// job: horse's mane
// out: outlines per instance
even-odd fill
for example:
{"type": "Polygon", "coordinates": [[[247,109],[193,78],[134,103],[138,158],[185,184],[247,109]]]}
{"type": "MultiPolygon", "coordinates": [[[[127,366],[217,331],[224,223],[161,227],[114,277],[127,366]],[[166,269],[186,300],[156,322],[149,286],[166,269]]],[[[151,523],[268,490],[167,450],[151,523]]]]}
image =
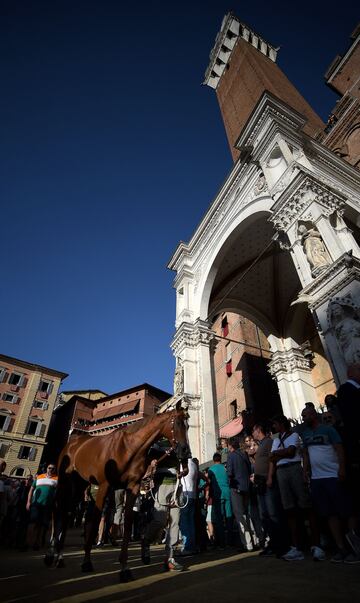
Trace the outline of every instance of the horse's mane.
{"type": "Polygon", "coordinates": [[[159,418],[164,416],[166,414],[171,414],[169,413],[162,413],[164,414],[159,414],[151,415],[150,417],[146,417],[137,421],[130,425],[122,429],[123,430],[127,432],[125,433],[134,433],[146,426],[150,423],[159,418]]]}

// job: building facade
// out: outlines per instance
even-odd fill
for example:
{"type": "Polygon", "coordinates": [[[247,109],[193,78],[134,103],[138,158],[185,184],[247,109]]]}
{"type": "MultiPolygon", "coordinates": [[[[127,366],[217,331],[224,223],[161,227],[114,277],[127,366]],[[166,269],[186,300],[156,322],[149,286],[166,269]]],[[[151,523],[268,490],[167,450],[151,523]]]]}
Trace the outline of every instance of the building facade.
{"type": "Polygon", "coordinates": [[[338,55],[334,60],[325,75],[326,83],[340,96],[330,116],[323,138],[323,143],[334,151],[338,156],[342,157],[355,166],[360,166],[360,121],[359,117],[360,109],[360,92],[359,85],[360,63],[360,23],[351,35],[351,44],[343,56],[338,55]]]}
{"type": "MultiPolygon", "coordinates": [[[[189,432],[193,454],[203,463],[213,456],[222,422],[229,418],[218,403],[217,392],[222,387],[219,379],[217,354],[219,321],[224,314],[232,313],[255,324],[269,344],[261,346],[268,369],[277,386],[283,412],[289,417],[298,418],[305,403],[311,401],[319,407],[325,394],[334,392],[338,384],[345,380],[347,366],[360,359],[360,175],[358,167],[359,122],[357,81],[359,69],[354,76],[348,75],[358,63],[358,35],[355,31],[351,48],[327,73],[327,83],[337,88],[342,96],[334,111],[335,117],[325,125],[276,65],[276,49],[231,13],[224,18],[211,55],[204,82],[216,91],[235,164],[217,196],[188,243],[180,243],[169,263],[169,268],[175,271],[176,307],[176,332],[172,342],[178,374],[181,370],[181,392],[188,402],[190,411],[189,432]]],[[[271,416],[264,400],[256,400],[264,412],[271,416]]],[[[229,351],[219,359],[228,362],[233,352],[229,351]]]]}
{"type": "Polygon", "coordinates": [[[6,472],[11,475],[22,476],[33,474],[37,471],[45,444],[49,425],[59,388],[62,382],[68,375],[59,371],[0,354],[0,458],[5,460],[7,464],[6,472]]]}

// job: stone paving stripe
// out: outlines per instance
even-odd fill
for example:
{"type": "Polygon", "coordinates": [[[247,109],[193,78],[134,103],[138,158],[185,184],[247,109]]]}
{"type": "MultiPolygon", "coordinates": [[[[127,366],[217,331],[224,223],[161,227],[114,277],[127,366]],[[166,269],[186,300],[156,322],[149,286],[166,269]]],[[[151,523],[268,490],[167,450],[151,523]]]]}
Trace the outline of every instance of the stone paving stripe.
{"type": "MultiPolygon", "coordinates": [[[[119,593],[118,594],[140,588],[145,586],[149,586],[154,583],[168,579],[173,579],[177,576],[181,576],[183,572],[175,573],[168,573],[164,572],[163,574],[157,574],[138,579],[128,583],[122,584],[112,585],[83,593],[79,593],[75,595],[60,599],[54,600],[51,603],[85,603],[88,601],[99,599],[119,593]]],[[[235,560],[247,557],[257,556],[259,553],[247,553],[234,555],[225,559],[224,558],[211,561],[207,561],[201,564],[197,564],[193,566],[189,565],[186,567],[193,572],[196,571],[200,571],[206,568],[216,567],[218,565],[226,563],[230,563],[235,560]]]]}
{"type": "Polygon", "coordinates": [[[4,601],[1,602],[4,603],[14,603],[18,601],[21,601],[29,599],[35,597],[40,596],[40,593],[34,593],[30,595],[27,595],[4,601]]]}
{"type": "MultiPolygon", "coordinates": [[[[66,584],[72,583],[79,582],[91,579],[95,579],[99,577],[108,575],[117,574],[120,572],[120,567],[117,561],[118,569],[104,572],[99,572],[95,571],[95,572],[84,575],[79,575],[78,577],[61,580],[53,584],[49,585],[49,588],[53,588],[54,585],[59,586],[66,584]]],[[[159,565],[159,563],[154,563],[144,566],[143,564],[138,566],[131,566],[132,570],[144,569],[152,567],[155,567],[159,565]]],[[[47,585],[44,586],[47,588],[47,585]]]]}

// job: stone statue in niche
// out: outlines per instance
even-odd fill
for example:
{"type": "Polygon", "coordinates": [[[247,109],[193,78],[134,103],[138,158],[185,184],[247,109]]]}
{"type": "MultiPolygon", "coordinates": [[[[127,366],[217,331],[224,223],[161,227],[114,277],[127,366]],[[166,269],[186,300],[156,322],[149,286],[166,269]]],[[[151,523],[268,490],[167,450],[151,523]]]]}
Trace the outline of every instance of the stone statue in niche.
{"type": "Polygon", "coordinates": [[[360,321],[359,308],[354,302],[350,295],[346,297],[335,297],[329,303],[327,312],[328,314],[328,322],[333,331],[341,352],[347,365],[360,362],[360,321]]]}
{"type": "Polygon", "coordinates": [[[301,237],[301,242],[307,259],[310,265],[312,275],[315,276],[331,263],[331,259],[320,234],[315,228],[308,228],[303,224],[299,224],[298,231],[301,237]]]}
{"type": "Polygon", "coordinates": [[[176,369],[175,368],[174,381],[174,396],[180,396],[183,394],[184,390],[184,374],[183,367],[179,358],[177,358],[176,369]]]}

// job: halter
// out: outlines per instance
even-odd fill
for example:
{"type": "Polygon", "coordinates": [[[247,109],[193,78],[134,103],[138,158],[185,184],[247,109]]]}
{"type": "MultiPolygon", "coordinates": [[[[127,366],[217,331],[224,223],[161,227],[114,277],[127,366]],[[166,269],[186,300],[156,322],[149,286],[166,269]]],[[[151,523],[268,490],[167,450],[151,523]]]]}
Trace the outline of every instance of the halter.
{"type": "Polygon", "coordinates": [[[171,436],[172,436],[170,441],[171,443],[171,450],[175,450],[176,446],[179,442],[178,441],[175,437],[174,424],[175,426],[175,419],[174,416],[171,420],[171,436]]]}

